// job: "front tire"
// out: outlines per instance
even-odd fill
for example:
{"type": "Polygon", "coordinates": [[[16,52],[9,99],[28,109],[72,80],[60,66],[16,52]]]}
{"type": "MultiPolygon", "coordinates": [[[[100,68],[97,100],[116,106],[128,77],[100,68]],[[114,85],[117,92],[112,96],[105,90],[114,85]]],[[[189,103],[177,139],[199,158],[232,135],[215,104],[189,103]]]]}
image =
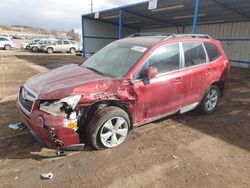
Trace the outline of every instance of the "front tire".
{"type": "Polygon", "coordinates": [[[125,111],[120,108],[112,106],[110,106],[99,110],[95,112],[87,128],[87,139],[90,145],[95,149],[103,149],[112,148],[116,147],[121,144],[125,141],[128,135],[130,128],[130,121],[128,115],[125,111]]]}
{"type": "Polygon", "coordinates": [[[31,51],[32,49],[32,52],[36,52],[34,53],[38,52],[38,47],[32,47],[31,51]]]}
{"type": "Polygon", "coordinates": [[[11,46],[7,44],[4,46],[5,51],[6,50],[10,50],[11,48],[11,46]]]}
{"type": "Polygon", "coordinates": [[[207,90],[202,100],[200,107],[201,112],[204,114],[209,114],[214,112],[216,108],[216,107],[218,104],[220,95],[220,91],[218,87],[219,86],[213,85],[211,85],[207,90]]]}
{"type": "Polygon", "coordinates": [[[53,47],[52,49],[51,47],[47,49],[47,53],[50,54],[52,54],[54,52],[53,47]]]}

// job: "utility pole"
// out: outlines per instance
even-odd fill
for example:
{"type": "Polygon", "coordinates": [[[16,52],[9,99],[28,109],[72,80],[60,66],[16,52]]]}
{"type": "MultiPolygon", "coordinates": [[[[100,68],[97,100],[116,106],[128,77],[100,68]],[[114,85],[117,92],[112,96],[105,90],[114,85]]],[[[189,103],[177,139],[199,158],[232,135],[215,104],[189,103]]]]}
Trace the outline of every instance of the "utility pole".
{"type": "Polygon", "coordinates": [[[91,9],[91,13],[93,13],[93,0],[91,0],[91,5],[90,3],[91,9]]]}

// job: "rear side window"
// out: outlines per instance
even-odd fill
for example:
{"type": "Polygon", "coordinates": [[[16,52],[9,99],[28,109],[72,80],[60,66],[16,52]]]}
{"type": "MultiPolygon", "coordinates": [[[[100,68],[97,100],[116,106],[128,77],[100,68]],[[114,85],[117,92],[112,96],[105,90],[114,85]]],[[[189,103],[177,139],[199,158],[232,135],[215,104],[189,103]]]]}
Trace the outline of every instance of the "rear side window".
{"type": "Polygon", "coordinates": [[[63,44],[70,44],[70,42],[68,41],[64,41],[63,44]]]}
{"type": "Polygon", "coordinates": [[[219,58],[221,55],[217,48],[214,44],[206,42],[205,41],[204,45],[206,49],[208,55],[209,61],[210,62],[215,60],[219,58]]]}
{"type": "Polygon", "coordinates": [[[185,63],[185,67],[188,67],[197,65],[201,64],[206,63],[206,54],[204,50],[203,46],[201,42],[186,42],[184,43],[183,44],[184,53],[185,63]]]}
{"type": "Polygon", "coordinates": [[[61,41],[57,41],[56,44],[61,45],[62,45],[63,42],[61,41]]]}
{"type": "Polygon", "coordinates": [[[179,47],[179,43],[175,43],[173,44],[168,44],[160,47],[154,51],[151,55],[148,60],[148,67],[155,67],[158,69],[158,73],[160,74],[179,69],[180,56],[179,47]]]}

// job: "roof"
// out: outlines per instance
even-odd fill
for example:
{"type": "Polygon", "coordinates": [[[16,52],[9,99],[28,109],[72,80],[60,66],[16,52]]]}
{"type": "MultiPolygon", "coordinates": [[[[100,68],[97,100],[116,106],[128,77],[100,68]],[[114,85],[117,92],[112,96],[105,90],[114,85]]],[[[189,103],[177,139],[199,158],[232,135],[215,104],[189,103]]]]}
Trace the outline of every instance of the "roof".
{"type": "Polygon", "coordinates": [[[153,34],[149,33],[136,33],[120,40],[116,41],[117,43],[128,44],[138,45],[143,46],[148,48],[153,46],[159,43],[159,42],[168,40],[170,41],[174,40],[175,41],[179,41],[184,39],[187,40],[191,40],[195,38],[198,39],[203,39],[207,40],[212,39],[209,35],[203,34],[184,34],[162,33],[157,33],[153,34]]]}
{"type": "MultiPolygon", "coordinates": [[[[157,9],[153,10],[148,10],[148,1],[135,4],[102,11],[99,12],[99,16],[98,20],[111,23],[118,24],[119,22],[119,9],[123,10],[123,25],[132,27],[137,28],[147,28],[166,27],[181,26],[192,25],[193,21],[194,8],[195,4],[195,0],[158,0],[157,9]]],[[[221,23],[229,22],[250,21],[250,0],[200,0],[199,13],[198,24],[221,23]]],[[[94,19],[94,13],[82,15],[85,17],[90,19],[94,19]]]]}
{"type": "Polygon", "coordinates": [[[125,43],[130,44],[143,46],[148,48],[158,43],[164,39],[166,37],[164,36],[144,36],[142,37],[128,37],[117,41],[115,42],[121,43],[125,43]]]}

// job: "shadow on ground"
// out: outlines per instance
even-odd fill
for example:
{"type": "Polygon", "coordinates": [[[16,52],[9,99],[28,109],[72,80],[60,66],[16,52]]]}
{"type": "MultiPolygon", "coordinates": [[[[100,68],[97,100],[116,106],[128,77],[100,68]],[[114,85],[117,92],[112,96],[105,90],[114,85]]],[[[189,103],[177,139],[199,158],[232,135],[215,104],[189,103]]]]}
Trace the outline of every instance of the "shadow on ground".
{"type": "MultiPolygon", "coordinates": [[[[199,130],[199,131],[217,138],[236,146],[245,150],[250,151],[250,87],[250,70],[237,68],[232,68],[231,75],[230,83],[230,87],[223,98],[221,98],[220,102],[216,110],[213,114],[208,115],[204,115],[200,114],[198,109],[181,115],[174,115],[170,117],[173,120],[186,126],[199,130]]],[[[162,121],[165,119],[160,119],[162,120],[156,122],[162,121]]]]}

